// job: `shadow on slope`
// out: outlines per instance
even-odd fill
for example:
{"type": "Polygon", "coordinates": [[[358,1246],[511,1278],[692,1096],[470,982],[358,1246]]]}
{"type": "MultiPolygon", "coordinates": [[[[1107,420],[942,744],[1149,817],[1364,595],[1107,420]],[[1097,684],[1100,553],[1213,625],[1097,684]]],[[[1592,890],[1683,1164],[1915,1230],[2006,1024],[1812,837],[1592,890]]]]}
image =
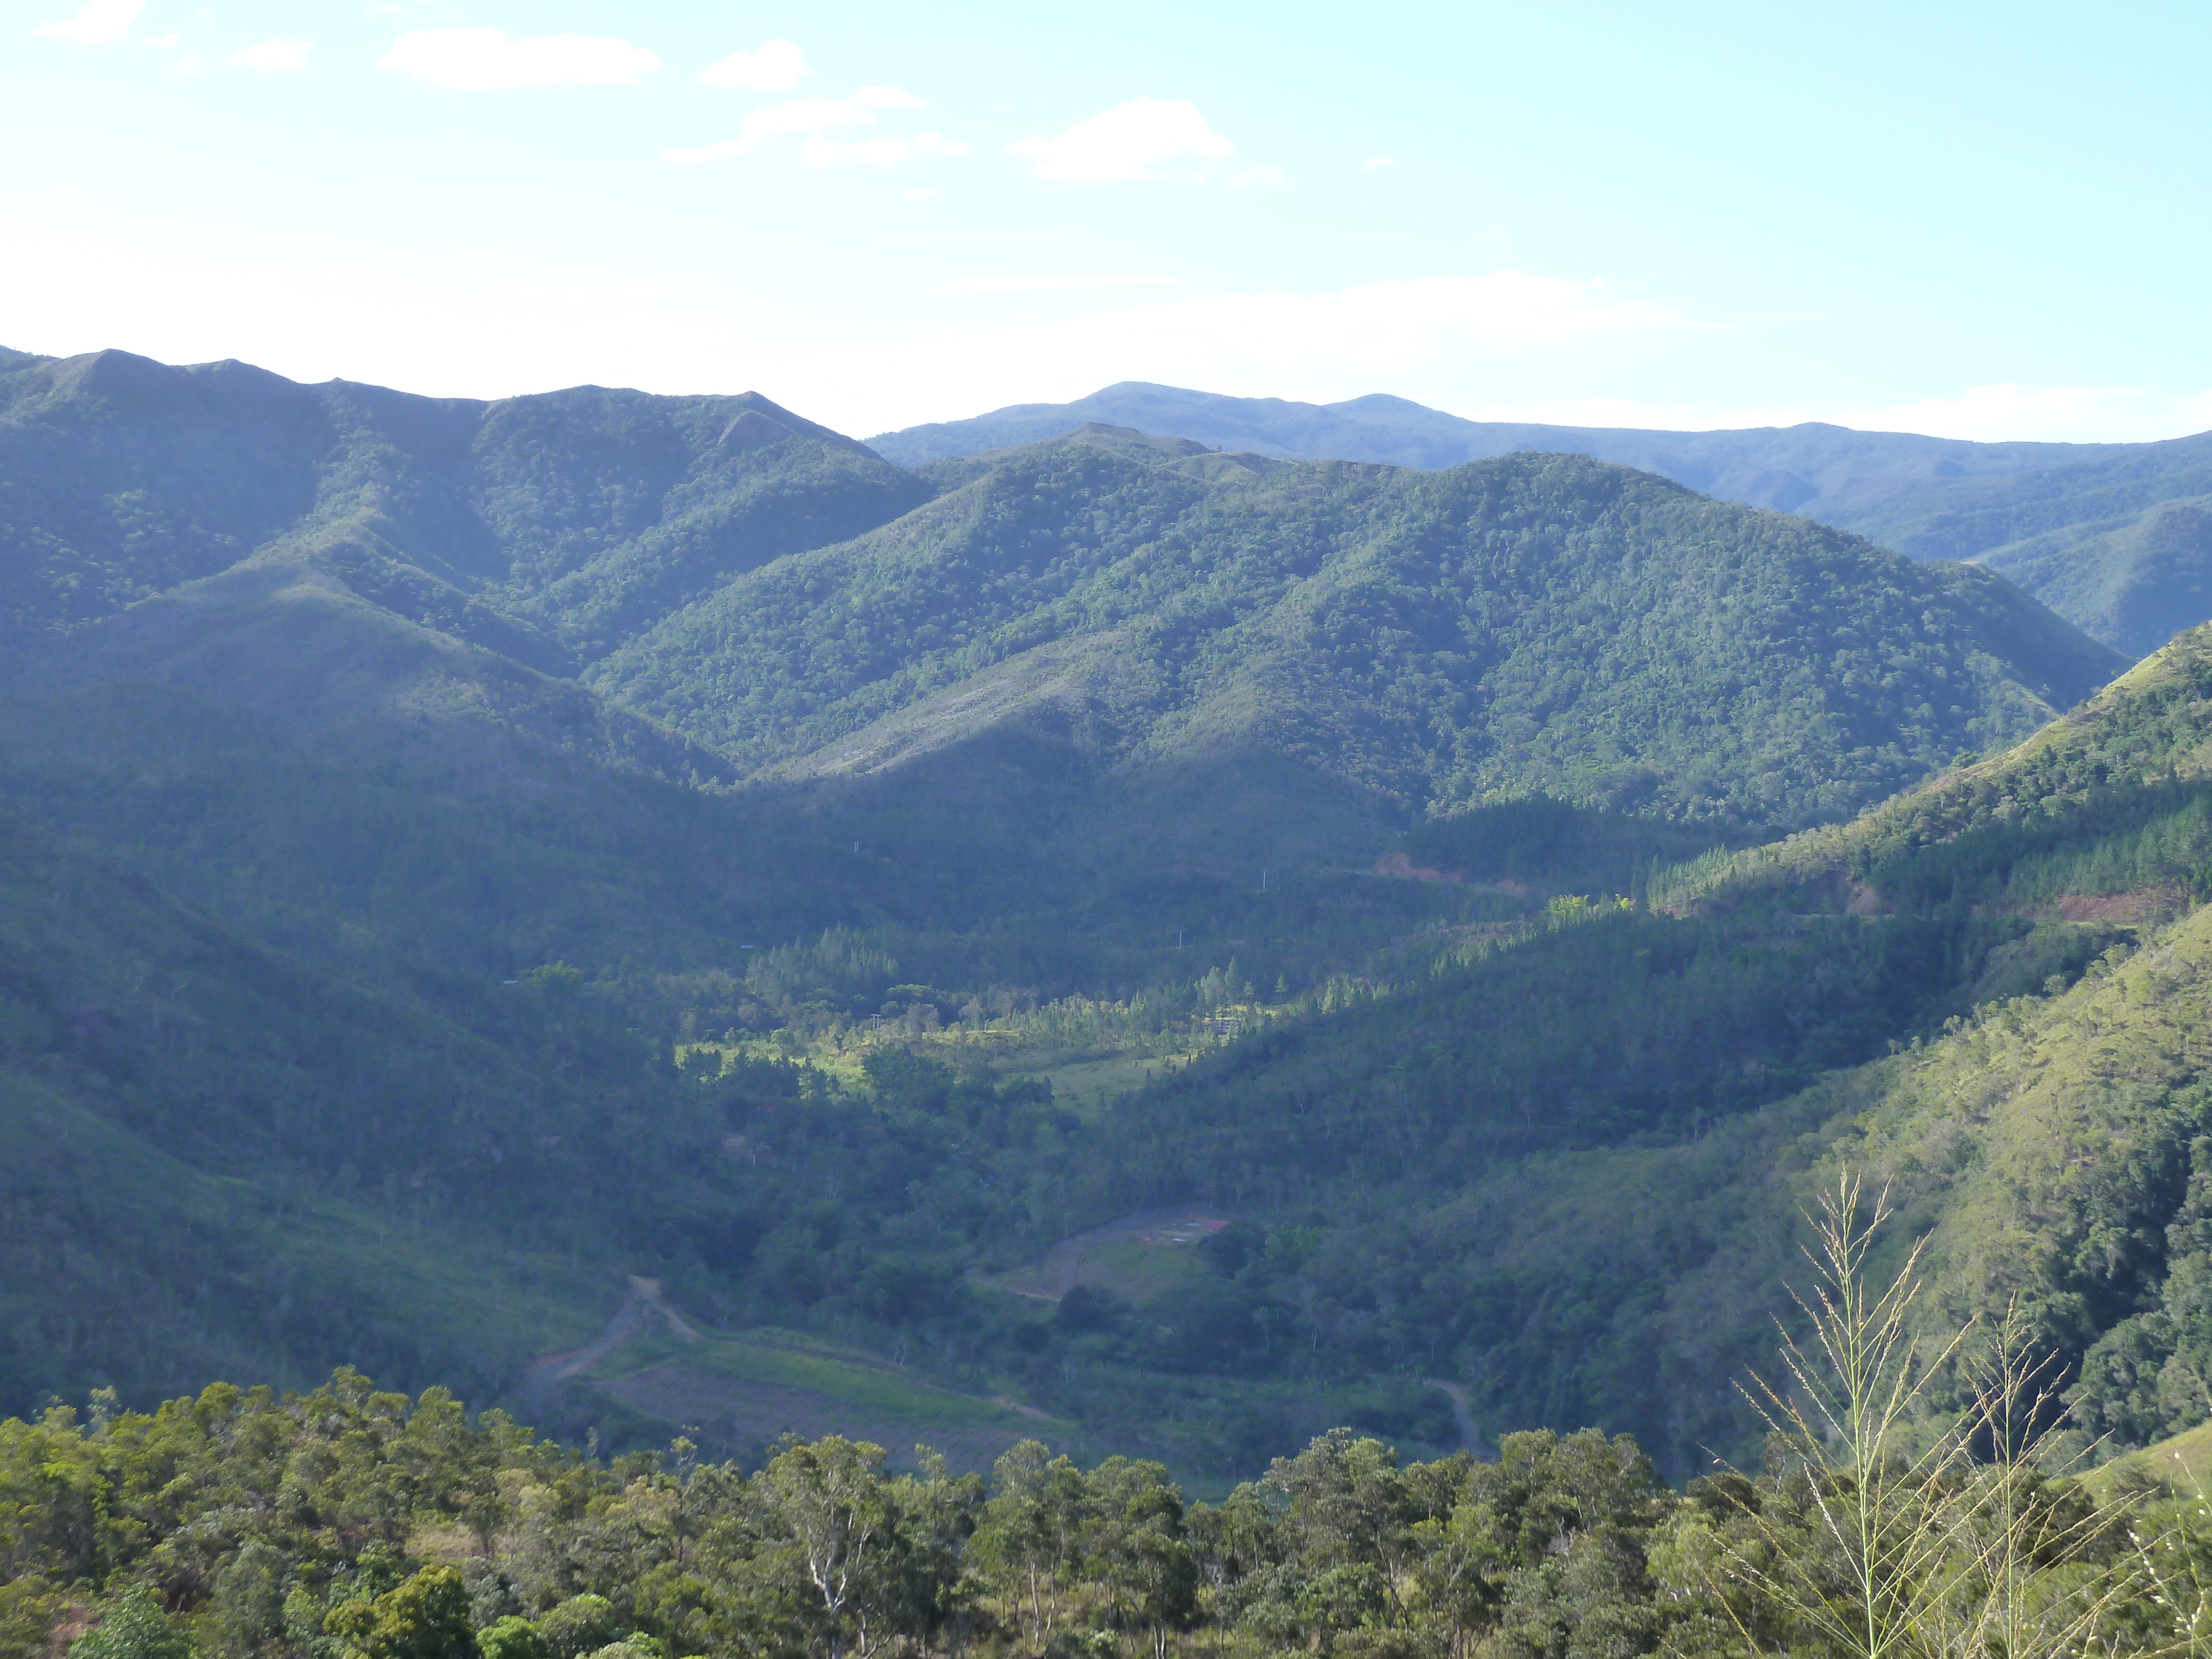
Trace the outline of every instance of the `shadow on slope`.
{"type": "Polygon", "coordinates": [[[720,758],[589,693],[362,600],[313,562],[264,558],[158,597],[37,653],[20,653],[0,697],[0,766],[13,799],[119,850],[170,886],[288,945],[373,969],[391,952],[432,973],[501,976],[568,955],[598,963],[636,951],[668,962],[726,960],[739,939],[763,943],[871,911],[864,872],[813,830],[701,791],[732,775],[720,758]]]}

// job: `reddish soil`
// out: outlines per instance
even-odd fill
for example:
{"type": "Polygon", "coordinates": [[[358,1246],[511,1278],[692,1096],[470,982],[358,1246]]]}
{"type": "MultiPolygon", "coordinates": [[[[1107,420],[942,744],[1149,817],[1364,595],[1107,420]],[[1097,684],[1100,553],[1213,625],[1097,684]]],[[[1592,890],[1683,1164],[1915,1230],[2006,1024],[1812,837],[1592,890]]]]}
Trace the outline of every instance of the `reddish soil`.
{"type": "Polygon", "coordinates": [[[2185,906],[2185,897],[2177,890],[2161,887],[2116,894],[2098,895],[2072,894],[2061,896],[2054,905],[2060,917],[2070,922],[2108,922],[2125,924],[2170,915],[2185,906]]]}
{"type": "MultiPolygon", "coordinates": [[[[1371,872],[1384,877],[1460,884],[1469,884],[1472,879],[1466,872],[1414,866],[1404,851],[1393,851],[1379,858],[1371,872]]],[[[1503,878],[1493,882],[1472,884],[1525,898],[1535,890],[1530,884],[1503,878]]]]}

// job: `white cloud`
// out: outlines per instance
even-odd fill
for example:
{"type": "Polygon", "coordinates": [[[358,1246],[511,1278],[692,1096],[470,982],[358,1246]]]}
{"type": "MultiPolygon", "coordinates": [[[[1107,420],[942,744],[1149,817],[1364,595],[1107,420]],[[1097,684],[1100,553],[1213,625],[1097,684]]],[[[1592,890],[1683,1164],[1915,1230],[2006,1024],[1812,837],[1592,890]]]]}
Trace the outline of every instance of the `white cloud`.
{"type": "Polygon", "coordinates": [[[964,146],[953,144],[934,134],[924,134],[913,140],[884,140],[881,143],[906,145],[896,156],[886,151],[847,155],[871,149],[867,144],[837,145],[820,137],[824,131],[875,124],[879,111],[922,108],[922,101],[899,88],[864,85],[848,99],[809,98],[769,106],[748,113],[738,137],[704,147],[672,149],[663,152],[662,161],[678,166],[699,165],[748,155],[774,138],[806,134],[809,144],[801,148],[811,167],[835,166],[846,158],[888,166],[921,152],[924,138],[929,153],[964,154],[964,146]]]}
{"type": "Polygon", "coordinates": [[[780,92],[795,88],[808,71],[799,48],[788,40],[773,40],[764,42],[755,52],[738,52],[713,64],[696,76],[699,82],[708,86],[780,92]]]}
{"type": "Polygon", "coordinates": [[[657,53],[619,39],[567,34],[515,40],[497,27],[477,27],[409,32],[399,38],[376,66],[408,74],[435,88],[450,90],[493,90],[559,86],[635,85],[661,65],[657,53]]]}
{"type": "Polygon", "coordinates": [[[938,197],[941,192],[935,187],[921,187],[908,190],[902,192],[903,199],[913,202],[927,202],[938,197]]]}
{"type": "Polygon", "coordinates": [[[1248,187],[1279,185],[1287,182],[1287,173],[1279,165],[1265,164],[1243,169],[1231,176],[1226,182],[1232,187],[1248,187]]]}
{"type": "Polygon", "coordinates": [[[313,43],[302,40],[273,40],[244,48],[222,60],[227,64],[264,73],[305,71],[313,43]]]}
{"type": "Polygon", "coordinates": [[[62,40],[82,45],[114,44],[126,40],[131,27],[144,11],[144,0],[87,0],[71,17],[58,21],[42,21],[37,24],[33,33],[39,38],[62,40]]]}
{"type": "Polygon", "coordinates": [[[799,149],[802,159],[810,168],[824,169],[847,165],[861,165],[884,167],[900,165],[920,156],[931,155],[961,155],[967,154],[967,147],[933,131],[923,131],[910,137],[895,137],[842,143],[817,132],[805,138],[799,149]]]}
{"type": "Polygon", "coordinates": [[[1385,170],[1395,167],[1395,158],[1386,155],[1379,155],[1370,158],[1363,164],[1363,171],[1385,170]]]}
{"type": "Polygon", "coordinates": [[[1076,124],[1055,137],[1029,137],[1009,146],[1006,152],[1031,162],[1034,177],[1077,182],[1110,182],[1159,177],[1168,163],[1194,160],[1200,162],[1220,161],[1234,149],[1231,140],[1214,131],[1192,101],[1139,98],[1076,124]]]}
{"type": "Polygon", "coordinates": [[[989,295],[1103,289],[1170,284],[1176,279],[1161,276],[1122,274],[1039,273],[985,273],[952,279],[930,290],[939,295],[989,295]]]}
{"type": "Polygon", "coordinates": [[[158,50],[174,50],[179,43],[179,36],[173,33],[166,35],[156,37],[142,37],[133,44],[142,48],[158,50]]]}

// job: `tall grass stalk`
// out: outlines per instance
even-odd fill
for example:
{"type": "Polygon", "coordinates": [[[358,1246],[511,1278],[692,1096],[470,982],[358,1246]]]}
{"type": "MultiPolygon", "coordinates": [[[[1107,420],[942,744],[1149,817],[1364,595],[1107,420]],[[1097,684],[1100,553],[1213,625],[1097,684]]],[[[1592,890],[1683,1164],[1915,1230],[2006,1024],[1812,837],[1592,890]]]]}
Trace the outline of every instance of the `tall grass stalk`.
{"type": "MultiPolygon", "coordinates": [[[[2029,1325],[2015,1306],[1986,1334],[1976,1321],[1929,1338],[1917,1315],[1924,1239],[1884,1287],[1873,1284],[1868,1267],[1876,1237],[1894,1215],[1886,1189],[1869,1200],[1858,1176],[1846,1170],[1809,1217],[1814,1284],[1809,1296],[1791,1292],[1805,1334],[1781,1327],[1781,1374],[1773,1382],[1755,1375],[1740,1390],[1801,1467],[1801,1504],[1742,1499],[1742,1529],[1722,1556],[1721,1575],[1771,1609],[1795,1635],[1786,1644],[1856,1659],[2077,1659],[2100,1648],[2113,1610],[2155,1583],[2158,1539],[2145,1542],[2128,1531],[2125,1500],[2094,1505],[2047,1468],[2063,1414],[2051,1384],[2051,1362],[2032,1352],[2029,1325]],[[1962,1382],[1963,1407],[1945,1404],[1936,1384],[1951,1377],[1962,1382]]],[[[1764,1645],[1721,1585],[1712,1586],[1754,1651],[1764,1645]]],[[[2202,1613],[2183,1613],[2177,1629],[2194,1632],[2202,1613]]]]}

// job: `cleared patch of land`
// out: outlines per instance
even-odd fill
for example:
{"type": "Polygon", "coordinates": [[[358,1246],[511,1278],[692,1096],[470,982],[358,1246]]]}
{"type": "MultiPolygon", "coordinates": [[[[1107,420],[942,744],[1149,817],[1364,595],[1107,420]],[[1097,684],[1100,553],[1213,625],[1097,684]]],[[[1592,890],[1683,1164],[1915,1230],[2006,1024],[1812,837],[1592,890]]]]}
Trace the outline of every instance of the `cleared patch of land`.
{"type": "Polygon", "coordinates": [[[1101,1243],[1085,1253],[1079,1271],[1077,1283],[1139,1306],[1146,1305],[1209,1270],[1186,1239],[1154,1233],[1132,1239],[1119,1239],[1101,1243]]]}
{"type": "Polygon", "coordinates": [[[1115,1097],[1143,1087],[1155,1073],[1166,1072],[1182,1058],[1132,1053],[1089,1055],[1040,1065],[1033,1055],[1018,1054],[994,1068],[1003,1079],[1030,1079],[1045,1081],[1051,1086],[1055,1101],[1063,1102],[1087,1117],[1109,1108],[1115,1097]]]}
{"type": "Polygon", "coordinates": [[[634,1411],[726,1446],[766,1449],[787,1432],[811,1439],[835,1433],[884,1445],[897,1465],[910,1466],[918,1444],[937,1450],[957,1469],[985,1470],[1006,1449],[1022,1439],[1038,1439],[1063,1449],[1073,1441],[1073,1426],[1029,1407],[938,1387],[878,1358],[789,1331],[731,1333],[696,1330],[660,1301],[653,1295],[633,1294],[601,1338],[560,1374],[589,1381],[601,1392],[634,1411]]]}
{"type": "Polygon", "coordinates": [[[1057,1301],[1079,1283],[1109,1291],[1127,1300],[1141,1302],[1162,1293],[1192,1272],[1202,1270],[1190,1253],[1201,1239],[1227,1224],[1230,1217],[1212,1206],[1180,1206],[1136,1212],[1061,1241],[1040,1262],[978,1282],[1021,1296],[1057,1301]]]}

